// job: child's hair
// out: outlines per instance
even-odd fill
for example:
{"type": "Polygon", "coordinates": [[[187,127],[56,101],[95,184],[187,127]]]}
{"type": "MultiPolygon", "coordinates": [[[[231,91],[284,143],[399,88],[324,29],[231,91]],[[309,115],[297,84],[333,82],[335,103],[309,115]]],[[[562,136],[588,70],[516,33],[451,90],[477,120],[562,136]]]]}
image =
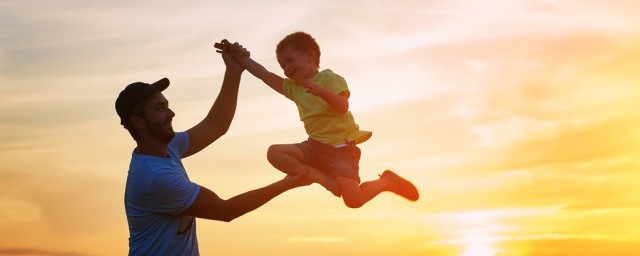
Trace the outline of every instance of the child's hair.
{"type": "Polygon", "coordinates": [[[319,46],[315,40],[312,36],[304,32],[296,32],[291,34],[290,34],[280,41],[277,46],[276,50],[276,54],[279,54],[288,47],[292,47],[294,50],[303,51],[310,49],[316,52],[316,56],[315,63],[319,68],[320,58],[320,54],[321,54],[319,46]]]}

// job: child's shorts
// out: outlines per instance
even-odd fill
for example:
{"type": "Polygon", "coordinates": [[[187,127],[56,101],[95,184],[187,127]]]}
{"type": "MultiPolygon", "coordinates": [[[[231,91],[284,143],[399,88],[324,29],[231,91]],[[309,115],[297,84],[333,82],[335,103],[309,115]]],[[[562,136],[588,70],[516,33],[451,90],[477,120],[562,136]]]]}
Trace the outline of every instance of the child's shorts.
{"type": "Polygon", "coordinates": [[[322,143],[313,139],[309,139],[295,145],[299,147],[303,152],[305,156],[305,163],[325,173],[334,178],[339,177],[343,177],[352,179],[360,183],[359,170],[359,162],[361,155],[361,150],[354,144],[349,144],[343,147],[336,148],[329,144],[322,143]]]}

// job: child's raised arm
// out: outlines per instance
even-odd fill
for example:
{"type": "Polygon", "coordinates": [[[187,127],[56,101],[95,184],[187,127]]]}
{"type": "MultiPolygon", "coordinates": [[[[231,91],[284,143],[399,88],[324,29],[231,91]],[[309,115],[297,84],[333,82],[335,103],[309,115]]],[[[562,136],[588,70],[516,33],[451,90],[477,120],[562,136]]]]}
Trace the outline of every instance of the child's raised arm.
{"type": "Polygon", "coordinates": [[[264,67],[249,57],[247,56],[245,57],[240,57],[237,61],[248,71],[256,77],[262,80],[266,84],[279,93],[283,94],[282,84],[284,80],[283,78],[269,71],[264,67]]]}
{"type": "MultiPolygon", "coordinates": [[[[285,79],[271,72],[257,62],[250,58],[249,52],[243,47],[236,43],[235,44],[227,48],[230,51],[230,55],[248,71],[256,77],[262,80],[266,84],[279,93],[283,95],[282,84],[285,79]]],[[[219,44],[214,46],[219,49],[224,48],[219,44]]]]}

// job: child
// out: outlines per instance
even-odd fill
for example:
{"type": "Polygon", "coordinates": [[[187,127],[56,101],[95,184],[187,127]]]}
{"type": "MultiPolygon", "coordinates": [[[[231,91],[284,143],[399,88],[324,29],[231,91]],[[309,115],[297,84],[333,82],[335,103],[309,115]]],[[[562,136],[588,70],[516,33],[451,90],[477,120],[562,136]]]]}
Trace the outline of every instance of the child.
{"type": "Polygon", "coordinates": [[[383,191],[390,191],[415,202],[419,197],[416,187],[410,182],[388,170],[384,171],[377,180],[360,183],[359,171],[360,150],[356,145],[369,139],[372,133],[360,130],[349,110],[349,92],[345,79],[328,69],[319,71],[320,49],[314,38],[305,32],[296,32],[285,37],[277,46],[276,53],[278,62],[287,78],[283,78],[267,70],[249,57],[248,51],[241,47],[230,54],[252,74],[276,91],[294,102],[298,108],[300,118],[309,136],[308,140],[295,144],[279,144],[270,146],[267,155],[269,162],[276,168],[288,174],[294,174],[307,171],[314,182],[318,183],[337,196],[342,196],[345,204],[351,208],[359,208],[383,191]]]}

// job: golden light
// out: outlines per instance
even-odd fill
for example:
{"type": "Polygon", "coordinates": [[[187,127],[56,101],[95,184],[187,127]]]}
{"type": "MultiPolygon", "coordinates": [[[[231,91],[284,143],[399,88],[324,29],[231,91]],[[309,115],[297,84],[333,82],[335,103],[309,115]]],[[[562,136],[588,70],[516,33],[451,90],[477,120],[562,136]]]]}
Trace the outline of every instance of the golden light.
{"type": "Polygon", "coordinates": [[[447,213],[430,216],[432,218],[440,222],[449,223],[448,228],[454,236],[449,239],[437,241],[436,244],[447,246],[448,245],[458,249],[458,256],[494,256],[510,251],[506,248],[504,243],[510,241],[513,233],[517,233],[519,228],[517,226],[507,225],[504,222],[509,219],[530,216],[538,216],[546,213],[558,211],[554,208],[550,209],[519,209],[506,208],[502,209],[492,209],[447,213]]]}
{"type": "Polygon", "coordinates": [[[499,251],[494,248],[492,244],[496,239],[496,238],[490,236],[477,235],[473,236],[469,236],[462,239],[462,242],[465,246],[465,251],[459,256],[494,256],[499,251]]]}

